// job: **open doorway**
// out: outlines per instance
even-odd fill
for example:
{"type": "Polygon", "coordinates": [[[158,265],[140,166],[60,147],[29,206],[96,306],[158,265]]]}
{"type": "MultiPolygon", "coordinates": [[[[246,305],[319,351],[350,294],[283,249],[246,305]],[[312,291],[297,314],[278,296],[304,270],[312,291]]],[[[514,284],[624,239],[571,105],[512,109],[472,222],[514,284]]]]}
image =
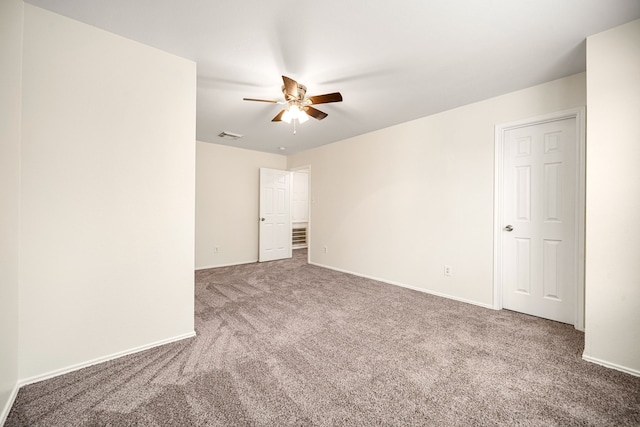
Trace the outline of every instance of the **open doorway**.
{"type": "Polygon", "coordinates": [[[308,262],[310,241],[311,209],[311,188],[310,175],[311,169],[309,165],[304,167],[296,168],[291,170],[292,177],[291,182],[291,209],[292,231],[292,248],[294,252],[294,256],[302,256],[306,257],[308,262]]]}

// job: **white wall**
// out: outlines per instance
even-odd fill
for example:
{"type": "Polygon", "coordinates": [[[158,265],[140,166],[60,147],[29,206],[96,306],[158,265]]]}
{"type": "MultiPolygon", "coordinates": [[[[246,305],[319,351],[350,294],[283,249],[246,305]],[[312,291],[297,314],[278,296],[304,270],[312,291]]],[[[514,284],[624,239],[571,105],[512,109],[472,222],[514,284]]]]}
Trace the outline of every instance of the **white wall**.
{"type": "Polygon", "coordinates": [[[579,74],[562,79],[353,138],[291,156],[288,164],[289,168],[311,165],[312,226],[311,231],[311,262],[487,306],[492,306],[493,277],[494,125],[585,105],[585,74],[579,74]],[[444,264],[452,266],[454,276],[444,278],[444,264]]]}
{"type": "Polygon", "coordinates": [[[200,269],[225,265],[255,262],[258,258],[259,177],[259,168],[286,169],[286,156],[258,152],[232,147],[201,142],[197,142],[196,193],[196,268],[200,269]],[[215,247],[219,248],[219,252],[215,252],[215,247]]]}
{"type": "Polygon", "coordinates": [[[0,168],[0,426],[8,412],[18,378],[18,323],[19,291],[19,180],[20,176],[21,84],[23,7],[22,0],[1,0],[0,5],[0,168]]]}
{"type": "Polygon", "coordinates": [[[640,19],[627,24],[587,38],[587,82],[588,104],[587,148],[586,313],[585,359],[616,367],[640,375],[640,121],[640,19]]]}
{"type": "Polygon", "coordinates": [[[22,117],[20,335],[20,377],[25,380],[35,378],[106,357],[193,333],[193,296],[195,153],[195,112],[196,64],[27,4],[25,8],[22,117]]]}

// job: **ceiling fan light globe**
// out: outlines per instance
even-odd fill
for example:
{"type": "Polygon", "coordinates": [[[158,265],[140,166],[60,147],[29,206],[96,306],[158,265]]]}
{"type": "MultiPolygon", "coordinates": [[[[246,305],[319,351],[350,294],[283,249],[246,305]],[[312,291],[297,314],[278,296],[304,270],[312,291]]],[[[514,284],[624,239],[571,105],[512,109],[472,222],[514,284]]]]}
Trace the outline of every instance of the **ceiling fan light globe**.
{"type": "Polygon", "coordinates": [[[283,114],[281,118],[281,120],[287,123],[291,123],[292,117],[293,119],[292,115],[289,110],[286,110],[283,114]]]}
{"type": "Polygon", "coordinates": [[[300,124],[304,123],[309,120],[309,116],[303,111],[300,111],[300,112],[297,118],[300,124]]]}
{"type": "Polygon", "coordinates": [[[288,111],[290,114],[292,119],[298,119],[300,116],[301,111],[297,105],[293,104],[293,106],[292,104],[288,110],[288,111]]]}

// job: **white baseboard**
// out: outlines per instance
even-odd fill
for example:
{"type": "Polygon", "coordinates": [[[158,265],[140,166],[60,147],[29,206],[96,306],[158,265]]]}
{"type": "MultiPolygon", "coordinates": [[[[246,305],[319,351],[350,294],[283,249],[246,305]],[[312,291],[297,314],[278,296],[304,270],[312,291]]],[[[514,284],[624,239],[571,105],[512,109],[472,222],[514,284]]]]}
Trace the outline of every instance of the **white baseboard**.
{"type": "Polygon", "coordinates": [[[195,330],[188,333],[174,337],[158,341],[141,346],[126,350],[101,357],[52,371],[42,374],[18,380],[17,388],[18,388],[55,377],[94,365],[116,359],[128,355],[136,353],[156,347],[196,336],[195,330]]]}
{"type": "Polygon", "coordinates": [[[613,363],[602,360],[583,354],[582,359],[588,362],[594,363],[602,366],[608,368],[616,370],[638,377],[640,377],[640,371],[613,363]]]}
{"type": "Polygon", "coordinates": [[[216,268],[234,266],[241,265],[254,263],[258,262],[258,259],[255,259],[251,260],[245,261],[230,263],[224,264],[220,264],[208,266],[195,267],[195,271],[203,270],[216,268]]]}
{"type": "Polygon", "coordinates": [[[361,277],[377,281],[384,283],[409,289],[432,295],[449,299],[490,309],[495,310],[494,306],[491,304],[486,304],[453,296],[437,292],[427,290],[414,286],[375,277],[333,267],[313,262],[309,262],[309,264],[328,269],[361,277]]]}
{"type": "Polygon", "coordinates": [[[18,383],[16,383],[4,407],[0,413],[0,426],[4,426],[7,418],[19,391],[19,387],[18,383]]]}

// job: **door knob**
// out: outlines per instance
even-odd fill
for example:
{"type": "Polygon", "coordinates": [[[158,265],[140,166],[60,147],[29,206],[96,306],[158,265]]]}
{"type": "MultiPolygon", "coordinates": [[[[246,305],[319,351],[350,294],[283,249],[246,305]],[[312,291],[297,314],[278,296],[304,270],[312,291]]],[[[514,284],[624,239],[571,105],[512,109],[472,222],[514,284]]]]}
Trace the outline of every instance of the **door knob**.
{"type": "Polygon", "coordinates": [[[259,221],[265,221],[265,218],[263,217],[259,219],[261,220],[259,221]]]}
{"type": "Polygon", "coordinates": [[[513,227],[512,225],[509,225],[505,226],[504,230],[508,232],[509,232],[513,231],[513,227]]]}

